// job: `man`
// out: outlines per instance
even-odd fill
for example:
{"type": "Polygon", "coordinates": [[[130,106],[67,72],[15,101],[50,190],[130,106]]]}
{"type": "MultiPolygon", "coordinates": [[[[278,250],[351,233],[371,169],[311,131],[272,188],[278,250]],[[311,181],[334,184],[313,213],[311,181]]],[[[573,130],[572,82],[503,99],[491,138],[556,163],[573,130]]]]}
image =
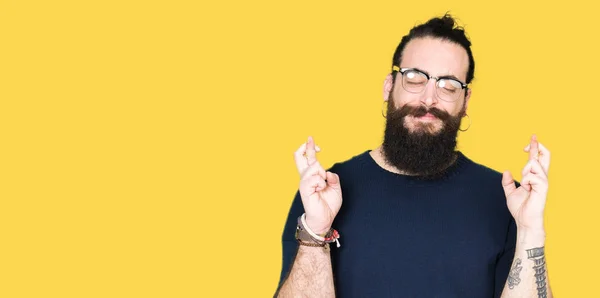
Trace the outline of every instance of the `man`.
{"type": "Polygon", "coordinates": [[[543,214],[548,186],[547,176],[550,159],[550,152],[533,136],[525,151],[529,152],[529,161],[524,168],[521,184],[516,184],[510,172],[500,173],[472,161],[456,149],[456,138],[463,117],[467,116],[467,108],[472,91],[468,86],[474,76],[474,63],[470,42],[451,16],[445,15],[413,28],[401,41],[393,57],[391,74],[385,78],[383,98],[388,109],[383,144],[334,166],[327,172],[318,162],[315,155],[320,150],[311,137],[295,154],[296,164],[301,176],[299,190],[292,204],[283,235],[283,268],[276,297],[552,297],[546,270],[544,250],[545,235],[543,214]]]}

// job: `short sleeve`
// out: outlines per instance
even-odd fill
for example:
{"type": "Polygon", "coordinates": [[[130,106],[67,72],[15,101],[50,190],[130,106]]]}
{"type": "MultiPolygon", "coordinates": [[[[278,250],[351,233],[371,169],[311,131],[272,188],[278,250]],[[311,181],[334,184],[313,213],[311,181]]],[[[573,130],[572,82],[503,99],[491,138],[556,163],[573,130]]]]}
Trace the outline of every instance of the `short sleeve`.
{"type": "Polygon", "coordinates": [[[494,297],[499,298],[501,295],[504,287],[506,283],[507,279],[514,257],[515,253],[516,241],[516,234],[517,230],[516,225],[514,220],[511,215],[505,245],[503,251],[498,259],[496,263],[495,274],[495,286],[494,297]]]}

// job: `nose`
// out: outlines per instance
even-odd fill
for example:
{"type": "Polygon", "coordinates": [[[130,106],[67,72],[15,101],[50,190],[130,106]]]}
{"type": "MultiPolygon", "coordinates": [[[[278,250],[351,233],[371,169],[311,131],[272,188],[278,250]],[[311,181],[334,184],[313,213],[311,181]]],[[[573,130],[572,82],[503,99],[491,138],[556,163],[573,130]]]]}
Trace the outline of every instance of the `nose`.
{"type": "Polygon", "coordinates": [[[436,93],[436,81],[430,79],[425,87],[425,89],[423,93],[422,92],[421,103],[428,107],[436,105],[438,101],[436,93]]]}

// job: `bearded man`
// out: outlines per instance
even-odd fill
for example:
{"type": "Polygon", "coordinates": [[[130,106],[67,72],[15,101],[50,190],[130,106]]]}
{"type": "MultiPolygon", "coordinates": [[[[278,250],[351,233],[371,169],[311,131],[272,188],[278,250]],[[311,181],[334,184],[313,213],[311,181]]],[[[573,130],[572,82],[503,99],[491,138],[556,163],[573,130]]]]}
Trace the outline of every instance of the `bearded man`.
{"type": "Polygon", "coordinates": [[[522,183],[516,183],[509,172],[500,173],[473,161],[456,149],[457,134],[467,113],[475,67],[470,41],[451,16],[445,15],[414,27],[401,41],[392,59],[391,72],[385,79],[383,93],[386,122],[383,144],[324,170],[315,156],[320,149],[311,137],[295,153],[296,165],[301,176],[299,188],[290,210],[283,234],[283,265],[276,297],[552,297],[547,274],[544,250],[545,236],[543,216],[548,186],[547,174],[550,161],[550,152],[533,136],[525,149],[529,154],[529,161],[524,168],[522,183]]]}

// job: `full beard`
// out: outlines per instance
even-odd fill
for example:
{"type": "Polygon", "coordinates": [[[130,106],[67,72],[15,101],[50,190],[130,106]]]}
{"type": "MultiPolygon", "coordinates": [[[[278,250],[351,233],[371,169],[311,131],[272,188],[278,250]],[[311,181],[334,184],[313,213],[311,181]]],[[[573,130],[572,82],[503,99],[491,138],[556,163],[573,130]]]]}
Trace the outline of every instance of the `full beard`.
{"type": "Polygon", "coordinates": [[[456,157],[457,136],[464,110],[456,116],[452,116],[446,112],[435,107],[429,108],[421,105],[417,106],[404,105],[402,108],[396,109],[391,98],[388,102],[388,109],[383,143],[382,147],[385,159],[387,163],[406,173],[425,179],[435,179],[444,175],[446,170],[453,162],[456,157]],[[420,122],[415,119],[416,124],[408,128],[406,118],[411,116],[416,118],[423,116],[428,113],[435,115],[442,123],[442,127],[438,131],[434,131],[435,123],[420,122]]]}

